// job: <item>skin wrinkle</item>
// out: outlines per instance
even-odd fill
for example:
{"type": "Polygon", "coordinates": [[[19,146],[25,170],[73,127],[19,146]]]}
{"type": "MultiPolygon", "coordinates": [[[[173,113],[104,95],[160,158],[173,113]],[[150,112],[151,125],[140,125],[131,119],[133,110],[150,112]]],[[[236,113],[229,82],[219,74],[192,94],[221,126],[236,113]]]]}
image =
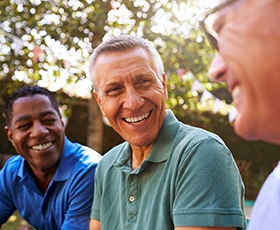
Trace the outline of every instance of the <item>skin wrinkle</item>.
{"type": "Polygon", "coordinates": [[[163,80],[159,81],[155,68],[146,50],[140,47],[128,50],[122,52],[121,58],[118,52],[113,52],[100,55],[96,61],[96,77],[98,84],[94,95],[100,107],[103,114],[108,120],[113,128],[126,140],[131,144],[133,153],[132,162],[133,168],[137,168],[142,163],[149,153],[160,129],[165,115],[165,102],[167,98],[167,92],[165,78],[163,74],[163,80]],[[149,118],[141,125],[128,124],[123,118],[135,117],[150,112],[149,118]],[[116,85],[117,92],[113,91],[114,95],[112,97],[108,85],[116,85]],[[150,83],[142,83],[142,79],[150,83]],[[146,76],[140,80],[139,76],[146,76]],[[150,132],[145,131],[150,129],[150,132]]]}
{"type": "Polygon", "coordinates": [[[32,96],[28,96],[17,98],[13,104],[13,115],[11,121],[11,125],[6,127],[5,128],[8,137],[15,149],[23,158],[27,160],[42,191],[44,193],[56,169],[58,161],[62,153],[64,137],[64,125],[59,115],[54,109],[47,96],[39,94],[32,96]],[[49,142],[53,142],[53,146],[49,149],[43,151],[43,152],[31,149],[30,147],[36,145],[48,143],[49,142]],[[48,122],[50,118],[52,122],[48,122]]]}
{"type": "Polygon", "coordinates": [[[244,2],[235,11],[230,13],[231,16],[223,22],[224,24],[222,28],[219,32],[219,54],[222,58],[215,58],[209,71],[210,75],[217,80],[226,81],[230,90],[238,85],[240,89],[240,95],[234,100],[234,104],[238,111],[238,115],[234,123],[234,128],[237,134],[249,140],[256,140],[260,139],[275,143],[280,142],[277,138],[279,131],[275,129],[275,125],[270,122],[275,113],[280,115],[280,109],[276,107],[277,111],[272,112],[270,108],[274,106],[271,98],[277,98],[279,94],[274,87],[275,84],[280,84],[280,79],[275,75],[280,65],[280,56],[277,48],[279,45],[279,27],[277,21],[271,19],[270,15],[274,15],[278,13],[278,8],[273,5],[274,1],[258,1],[257,5],[255,0],[242,1],[244,2]],[[258,18],[251,15],[260,15],[258,18]],[[266,10],[262,10],[265,6],[266,10]]]}
{"type": "MultiPolygon", "coordinates": [[[[248,140],[259,140],[280,145],[280,106],[279,102],[280,98],[279,90],[280,84],[280,79],[279,75],[280,69],[280,39],[279,20],[280,0],[243,0],[239,9],[232,9],[231,15],[234,15],[223,22],[223,27],[219,34],[219,50],[212,63],[209,72],[210,75],[214,80],[226,82],[233,97],[233,103],[238,112],[233,125],[236,133],[241,137],[248,140]]],[[[279,162],[266,179],[255,201],[247,229],[254,230],[261,229],[279,229],[279,223],[277,218],[279,215],[279,174],[280,164],[279,162]]],[[[216,22],[217,25],[222,22],[216,22]]],[[[216,45],[215,41],[211,43],[216,45]]]]}
{"type": "MultiPolygon", "coordinates": [[[[167,98],[167,94],[166,77],[164,73],[158,74],[157,68],[152,63],[155,61],[148,57],[152,55],[146,49],[136,46],[137,48],[122,50],[121,52],[113,50],[110,52],[101,53],[95,60],[91,58],[90,73],[91,79],[94,83],[95,88],[94,95],[103,114],[108,120],[113,129],[123,137],[129,144],[132,150],[131,161],[131,170],[137,169],[147,157],[150,152],[162,126],[165,115],[165,102],[167,98]],[[138,123],[125,122],[125,118],[135,118],[147,113],[150,114],[148,118],[138,123]],[[144,80],[140,82],[139,76],[144,80]]],[[[175,227],[174,230],[180,229],[183,230],[236,230],[236,227],[175,227]]],[[[101,228],[99,220],[103,217],[97,217],[98,221],[92,218],[90,224],[90,229],[97,230],[101,228]]],[[[103,43],[107,47],[115,44],[116,41],[121,43],[118,37],[110,39],[108,43],[103,43]]],[[[104,48],[101,44],[93,54],[95,58],[100,49],[104,48]]],[[[95,205],[99,206],[99,199],[105,199],[99,196],[95,205]]],[[[123,39],[128,43],[133,37],[123,39]]],[[[96,190],[98,195],[100,195],[101,190],[96,190]]],[[[99,174],[97,180],[102,179],[99,174]]],[[[103,166],[100,165],[100,171],[103,166]]]]}

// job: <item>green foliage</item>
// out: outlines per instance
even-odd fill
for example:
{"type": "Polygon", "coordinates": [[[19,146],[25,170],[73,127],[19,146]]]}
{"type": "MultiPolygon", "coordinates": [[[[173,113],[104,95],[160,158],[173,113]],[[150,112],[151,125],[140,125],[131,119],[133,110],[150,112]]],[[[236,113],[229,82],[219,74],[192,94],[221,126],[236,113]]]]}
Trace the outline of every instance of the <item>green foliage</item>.
{"type": "MultiPolygon", "coordinates": [[[[19,1],[5,0],[0,2],[0,67],[0,77],[12,82],[17,78],[23,82],[32,84],[37,82],[48,87],[58,82],[60,77],[64,79],[62,86],[54,88],[55,91],[62,89],[68,84],[74,83],[86,77],[84,65],[88,60],[93,48],[97,46],[105,35],[110,36],[121,33],[134,34],[147,38],[154,42],[164,61],[166,72],[173,73],[180,68],[196,73],[206,73],[213,51],[206,46],[195,20],[196,13],[193,9],[199,5],[194,1],[152,1],[132,1],[128,0],[116,1],[96,1],[92,0],[70,1],[61,1],[57,0],[47,1],[40,0],[36,1],[19,1]],[[184,9],[189,16],[183,19],[178,16],[184,9]],[[170,23],[169,27],[161,24],[161,19],[170,23]]],[[[207,79],[206,75],[202,74],[200,78],[207,79]]]]}
{"type": "Polygon", "coordinates": [[[12,230],[19,229],[21,227],[26,226],[30,226],[26,221],[22,219],[22,218],[19,214],[18,212],[15,212],[4,225],[3,225],[1,229],[6,230],[12,230]]]}
{"type": "MultiPolygon", "coordinates": [[[[115,1],[99,1],[95,0],[65,1],[54,0],[48,1],[39,0],[17,2],[10,0],[0,1],[0,67],[0,81],[4,82],[0,103],[15,89],[26,83],[31,84],[36,83],[57,92],[59,102],[67,103],[60,94],[64,92],[71,96],[89,90],[84,87],[74,90],[79,81],[86,78],[86,64],[93,49],[101,42],[102,38],[113,36],[121,33],[138,35],[153,41],[162,57],[170,86],[168,106],[179,114],[183,114],[187,109],[198,110],[202,106],[198,106],[200,94],[193,94],[190,90],[192,82],[177,79],[177,71],[182,69],[187,72],[193,72],[197,79],[204,83],[208,83],[207,68],[213,55],[213,51],[205,42],[201,32],[198,27],[196,18],[199,5],[196,1],[149,1],[133,1],[129,0],[115,1]]],[[[68,113],[72,108],[68,103],[68,113]]]]}
{"type": "MultiPolygon", "coordinates": [[[[0,5],[0,104],[2,108],[6,97],[15,89],[27,83],[31,84],[36,83],[55,91],[59,101],[68,106],[66,112],[73,116],[81,116],[81,122],[86,122],[87,114],[83,111],[76,115],[72,106],[81,100],[73,98],[73,87],[76,87],[81,80],[86,78],[86,65],[92,51],[103,39],[119,34],[132,34],[144,37],[152,41],[162,57],[168,78],[169,96],[167,107],[173,110],[178,117],[187,123],[202,127],[215,132],[225,139],[236,159],[254,162],[249,171],[243,174],[248,188],[253,190],[252,195],[256,193],[264,179],[271,169],[280,148],[262,143],[249,143],[237,137],[234,133],[225,115],[211,113],[213,106],[213,100],[209,100],[204,106],[200,101],[202,91],[191,91],[194,79],[199,80],[203,87],[230,104],[231,98],[224,84],[220,84],[209,81],[207,71],[214,54],[198,27],[196,19],[200,12],[201,1],[189,0],[173,0],[169,1],[149,0],[136,1],[126,0],[115,1],[111,0],[68,0],[64,1],[56,0],[33,0],[25,1],[1,0],[0,5]],[[194,75],[194,78],[183,78],[179,71],[194,75]],[[70,97],[63,94],[67,93],[70,97]]],[[[104,149],[107,150],[121,140],[115,136],[105,127],[104,149]]],[[[87,131],[81,124],[75,132],[69,127],[68,132],[73,134],[73,138],[79,136],[84,139],[78,141],[85,144],[87,131]],[[85,135],[76,135],[80,131],[85,135]]],[[[3,144],[1,151],[11,152],[10,146],[3,144]]],[[[77,91],[86,91],[89,89],[83,88],[77,91]]],[[[1,137],[5,135],[2,128],[1,137]]],[[[75,125],[79,119],[75,118],[75,125]]]]}
{"type": "MultiPolygon", "coordinates": [[[[110,2],[104,1],[60,1],[56,0],[48,1],[15,1],[5,0],[0,2],[0,50],[0,81],[3,77],[7,81],[12,82],[17,78],[21,81],[31,84],[42,81],[48,87],[58,81],[61,77],[65,78],[65,85],[79,80],[85,77],[83,66],[89,56],[89,52],[98,44],[105,33],[105,29],[107,14],[110,9],[110,2]],[[71,66],[66,67],[68,61],[71,66]]],[[[63,84],[60,88],[64,88],[63,84]]]]}
{"type": "Polygon", "coordinates": [[[168,83],[168,93],[169,99],[167,102],[167,108],[171,109],[174,111],[176,111],[176,115],[181,116],[183,116],[186,112],[187,111],[196,111],[197,109],[197,103],[199,103],[199,98],[195,95],[192,93],[191,89],[193,81],[193,79],[189,80],[184,80],[174,73],[173,73],[169,76],[168,83]]]}

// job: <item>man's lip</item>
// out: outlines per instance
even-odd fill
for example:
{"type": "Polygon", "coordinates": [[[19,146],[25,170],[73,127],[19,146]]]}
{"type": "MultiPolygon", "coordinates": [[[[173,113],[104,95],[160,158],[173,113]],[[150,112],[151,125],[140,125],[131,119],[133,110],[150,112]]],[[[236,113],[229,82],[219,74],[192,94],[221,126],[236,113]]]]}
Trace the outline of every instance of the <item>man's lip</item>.
{"type": "Polygon", "coordinates": [[[233,99],[236,99],[240,94],[240,90],[241,92],[240,87],[241,86],[237,85],[236,86],[232,88],[231,92],[233,99]]]}
{"type": "Polygon", "coordinates": [[[48,141],[43,143],[31,145],[29,148],[33,150],[40,151],[50,148],[54,143],[54,141],[48,141]]]}
{"type": "Polygon", "coordinates": [[[149,111],[145,113],[141,113],[143,114],[136,116],[124,117],[123,120],[128,123],[136,123],[146,120],[151,114],[152,110],[149,111]]]}
{"type": "Polygon", "coordinates": [[[228,79],[227,80],[226,82],[228,90],[232,93],[232,91],[235,90],[233,89],[239,85],[240,84],[236,81],[234,81],[234,82],[228,79]]]}

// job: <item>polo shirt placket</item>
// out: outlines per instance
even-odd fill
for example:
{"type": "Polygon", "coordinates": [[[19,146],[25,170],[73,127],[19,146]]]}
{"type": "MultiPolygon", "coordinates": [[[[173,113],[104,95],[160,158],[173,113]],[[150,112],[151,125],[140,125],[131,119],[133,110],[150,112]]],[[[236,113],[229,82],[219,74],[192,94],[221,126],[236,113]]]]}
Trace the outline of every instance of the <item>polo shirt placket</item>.
{"type": "Polygon", "coordinates": [[[138,205],[139,199],[138,194],[138,176],[134,174],[130,174],[127,179],[127,197],[127,206],[128,222],[135,223],[136,223],[137,219],[138,209],[138,205]]]}

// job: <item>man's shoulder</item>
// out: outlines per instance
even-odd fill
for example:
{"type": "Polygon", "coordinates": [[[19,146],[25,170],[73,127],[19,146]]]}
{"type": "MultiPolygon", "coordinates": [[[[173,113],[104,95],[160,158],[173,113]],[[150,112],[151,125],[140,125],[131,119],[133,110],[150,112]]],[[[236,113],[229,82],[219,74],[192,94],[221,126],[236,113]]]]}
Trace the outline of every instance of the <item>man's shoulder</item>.
{"type": "Polygon", "coordinates": [[[8,159],[2,169],[0,169],[1,173],[1,177],[2,176],[8,177],[17,175],[18,170],[20,165],[22,161],[22,157],[19,155],[15,155],[8,159]]]}
{"type": "Polygon", "coordinates": [[[108,167],[113,164],[117,161],[121,154],[127,146],[128,145],[130,145],[126,142],[124,142],[120,144],[116,146],[115,146],[103,155],[102,160],[101,158],[100,164],[105,165],[108,167]]]}
{"type": "Polygon", "coordinates": [[[102,156],[102,155],[93,149],[87,146],[85,146],[81,145],[82,150],[84,158],[85,157],[92,162],[97,163],[101,160],[102,156]]]}
{"type": "Polygon", "coordinates": [[[182,123],[176,134],[173,145],[176,149],[175,153],[176,152],[180,153],[179,152],[183,153],[184,152],[189,153],[190,151],[197,154],[195,155],[197,156],[201,156],[198,153],[204,154],[204,157],[208,156],[209,158],[209,154],[219,156],[218,152],[222,153],[223,156],[223,154],[227,154],[230,152],[228,148],[222,139],[216,134],[208,131],[199,127],[192,126],[188,125],[186,125],[182,123]]]}
{"type": "Polygon", "coordinates": [[[97,163],[99,162],[102,156],[98,152],[91,148],[87,146],[81,144],[79,143],[69,141],[71,140],[66,139],[65,148],[64,153],[67,158],[67,156],[69,157],[84,164],[88,164],[97,163]]]}
{"type": "Polygon", "coordinates": [[[15,155],[11,157],[6,161],[7,162],[3,165],[5,166],[3,167],[14,168],[16,167],[17,169],[20,164],[22,160],[22,157],[19,155],[15,155]]]}
{"type": "Polygon", "coordinates": [[[187,124],[181,123],[177,134],[182,136],[180,138],[184,137],[190,140],[199,141],[206,139],[214,139],[219,142],[223,140],[216,134],[210,131],[204,129],[200,127],[192,126],[187,124]]]}

